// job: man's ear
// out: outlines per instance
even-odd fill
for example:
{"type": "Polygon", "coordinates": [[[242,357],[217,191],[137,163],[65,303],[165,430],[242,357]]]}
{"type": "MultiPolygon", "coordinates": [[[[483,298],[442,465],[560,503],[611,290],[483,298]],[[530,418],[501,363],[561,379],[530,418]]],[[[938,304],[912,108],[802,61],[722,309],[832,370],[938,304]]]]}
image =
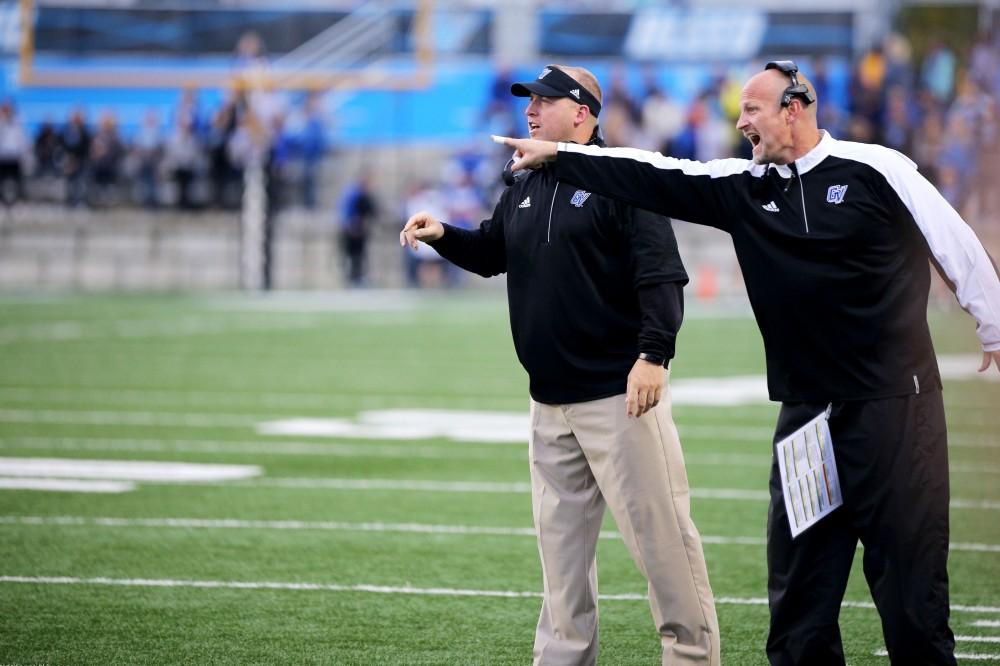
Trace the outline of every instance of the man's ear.
{"type": "Polygon", "coordinates": [[[578,105],[576,115],[574,121],[574,126],[578,127],[582,125],[591,115],[589,107],[582,105],[578,105]]]}
{"type": "Polygon", "coordinates": [[[802,101],[798,97],[793,97],[787,107],[788,113],[788,123],[790,124],[798,120],[801,115],[805,111],[805,107],[802,101]]]}

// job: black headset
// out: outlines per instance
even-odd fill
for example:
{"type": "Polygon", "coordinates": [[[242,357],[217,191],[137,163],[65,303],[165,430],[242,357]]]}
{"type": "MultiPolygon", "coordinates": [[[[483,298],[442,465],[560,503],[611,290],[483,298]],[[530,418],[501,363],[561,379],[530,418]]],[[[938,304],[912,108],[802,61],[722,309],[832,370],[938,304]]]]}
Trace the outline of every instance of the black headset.
{"type": "Polygon", "coordinates": [[[781,107],[788,107],[793,97],[798,97],[805,107],[815,102],[816,98],[813,92],[803,83],[799,82],[797,74],[799,70],[795,62],[790,60],[770,61],[765,65],[765,70],[776,69],[789,76],[791,83],[782,93],[781,102],[781,107]]]}

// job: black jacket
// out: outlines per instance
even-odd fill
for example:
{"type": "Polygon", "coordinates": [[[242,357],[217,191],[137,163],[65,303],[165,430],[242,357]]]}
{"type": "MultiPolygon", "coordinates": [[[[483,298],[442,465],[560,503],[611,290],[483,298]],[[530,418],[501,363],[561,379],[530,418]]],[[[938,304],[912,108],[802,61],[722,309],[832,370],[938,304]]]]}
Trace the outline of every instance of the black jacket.
{"type": "Polygon", "coordinates": [[[537,402],[563,404],[597,399],[625,392],[627,376],[641,350],[672,358],[683,309],[682,288],[687,280],[669,221],[642,210],[558,182],[550,168],[543,168],[522,178],[504,192],[493,213],[478,229],[469,231],[445,225],[445,236],[431,244],[443,257],[461,267],[487,277],[506,272],[511,327],[517,356],[529,375],[531,395],[537,402]]]}
{"type": "Polygon", "coordinates": [[[988,255],[969,227],[903,155],[879,146],[837,141],[824,132],[819,145],[790,166],[759,165],[738,158],[696,163],[632,149],[603,149],[562,144],[554,168],[559,179],[674,217],[719,228],[731,234],[766,350],[769,392],[772,400],[820,402],[905,395],[941,387],[926,316],[930,274],[928,260],[932,257],[955,286],[959,302],[977,318],[984,350],[1000,350],[1000,282],[988,255]]]}

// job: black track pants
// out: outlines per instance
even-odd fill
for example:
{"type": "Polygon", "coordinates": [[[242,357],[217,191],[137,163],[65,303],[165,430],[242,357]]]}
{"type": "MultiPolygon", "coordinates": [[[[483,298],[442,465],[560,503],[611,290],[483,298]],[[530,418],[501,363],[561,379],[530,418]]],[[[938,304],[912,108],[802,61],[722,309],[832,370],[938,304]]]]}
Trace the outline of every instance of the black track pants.
{"type": "MultiPolygon", "coordinates": [[[[949,612],[947,562],[949,539],[949,488],[946,429],[941,391],[875,400],[834,403],[829,423],[845,504],[792,540],[782,495],[777,460],[772,463],[768,525],[768,592],[771,620],[766,652],[772,665],[824,666],[845,664],[837,618],[859,539],[863,546],[863,570],[882,622],[883,635],[893,665],[954,665],[954,636],[948,625],[949,612]]],[[[826,409],[826,404],[783,403],[774,440],[780,440],[826,409]]]]}

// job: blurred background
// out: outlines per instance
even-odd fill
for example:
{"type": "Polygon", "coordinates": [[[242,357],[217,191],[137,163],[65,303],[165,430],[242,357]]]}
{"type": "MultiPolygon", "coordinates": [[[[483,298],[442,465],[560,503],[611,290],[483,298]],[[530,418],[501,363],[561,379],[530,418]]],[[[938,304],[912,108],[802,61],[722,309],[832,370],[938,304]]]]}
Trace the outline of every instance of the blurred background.
{"type": "MultiPolygon", "coordinates": [[[[424,208],[455,224],[475,226],[493,210],[509,152],[489,141],[489,134],[525,135],[524,100],[509,96],[510,81],[534,79],[547,63],[588,66],[605,89],[601,123],[607,141],[703,160],[747,153],[734,128],[740,85],[770,59],[795,58],[817,87],[823,126],[839,138],[885,143],[909,155],[1000,258],[1000,1],[953,3],[853,0],[651,2],[643,0],[370,2],[337,0],[0,0],[0,664],[523,664],[528,660],[542,586],[527,480],[527,378],[515,359],[501,277],[489,280],[450,269],[431,248],[400,249],[397,234],[408,215],[424,208]]],[[[671,380],[671,397],[720,618],[724,665],[762,665],[768,623],[764,545],[771,435],[778,407],[767,401],[764,353],[727,234],[679,222],[674,227],[691,282],[671,380]]],[[[981,357],[974,324],[938,279],[929,318],[946,392],[952,498],[951,601],[962,663],[1000,660],[1000,373],[976,374],[981,357]]],[[[600,547],[603,664],[658,664],[659,644],[644,600],[646,585],[607,517],[600,547]]],[[[885,647],[858,556],[842,614],[847,659],[855,666],[885,666],[885,647]]]]}
{"type": "MultiPolygon", "coordinates": [[[[500,171],[509,154],[489,142],[488,134],[524,135],[523,101],[509,96],[510,82],[534,78],[546,63],[580,64],[593,70],[604,87],[603,131],[609,144],[641,147],[701,160],[747,154],[746,143],[734,130],[740,87],[747,77],[771,58],[794,58],[818,88],[822,125],[839,138],[882,143],[908,154],[971,224],[996,257],[1000,239],[1000,115],[1000,1],[966,2],[807,0],[796,2],[653,2],[638,0],[565,2],[456,0],[395,2],[317,0],[23,0],[0,3],[0,289],[141,290],[251,289],[322,290],[355,287],[503,287],[502,279],[488,282],[447,267],[430,247],[414,252],[398,248],[397,231],[410,213],[427,208],[456,225],[477,225],[491,210],[501,188],[500,171]]],[[[725,237],[712,230],[676,225],[697,300],[743,300],[740,275],[725,237]]],[[[935,298],[951,299],[939,284],[935,298]]]]}

